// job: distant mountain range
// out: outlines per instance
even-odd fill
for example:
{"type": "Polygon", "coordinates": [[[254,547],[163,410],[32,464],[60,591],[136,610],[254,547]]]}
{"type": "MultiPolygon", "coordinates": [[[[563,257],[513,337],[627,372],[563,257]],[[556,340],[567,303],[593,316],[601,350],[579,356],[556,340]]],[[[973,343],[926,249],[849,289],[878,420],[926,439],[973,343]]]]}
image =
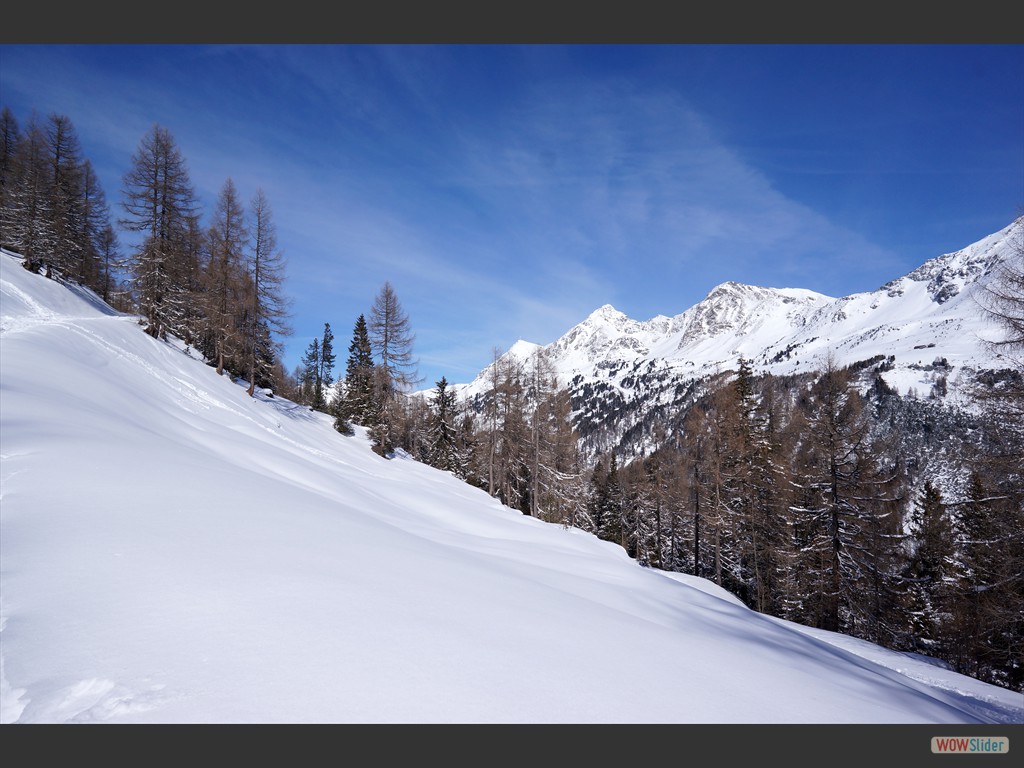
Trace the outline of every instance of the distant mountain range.
{"type": "MultiPolygon", "coordinates": [[[[791,374],[819,370],[828,354],[841,366],[880,357],[887,359],[885,382],[900,393],[930,386],[938,369],[948,381],[951,396],[955,398],[960,377],[978,370],[1010,367],[985,341],[998,338],[999,331],[980,306],[985,286],[996,277],[1000,263],[1020,257],[1019,242],[1021,219],[959,251],[943,254],[873,291],[836,298],[801,288],[771,288],[727,282],[714,287],[703,300],[678,315],[636,321],[607,303],[547,347],[519,340],[496,364],[511,356],[524,361],[540,349],[548,356],[561,382],[573,396],[575,418],[581,423],[601,421],[619,436],[628,425],[610,425],[619,418],[629,420],[659,404],[667,405],[691,382],[736,367],[741,356],[749,361],[755,373],[791,374]]],[[[488,390],[490,366],[469,383],[458,387],[461,397],[471,401],[488,390]]]]}

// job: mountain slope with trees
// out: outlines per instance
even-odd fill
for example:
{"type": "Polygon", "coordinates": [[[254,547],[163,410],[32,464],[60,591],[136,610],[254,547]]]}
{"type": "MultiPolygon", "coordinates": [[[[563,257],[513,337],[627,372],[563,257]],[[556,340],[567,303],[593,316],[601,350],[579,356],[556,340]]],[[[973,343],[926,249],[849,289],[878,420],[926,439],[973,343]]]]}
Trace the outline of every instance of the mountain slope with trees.
{"type": "Polygon", "coordinates": [[[549,346],[519,343],[459,391],[463,407],[502,445],[526,446],[515,425],[534,408],[539,391],[522,372],[542,358],[567,404],[563,421],[577,435],[575,466],[590,475],[581,488],[573,472],[569,508],[535,504],[529,463],[513,458],[516,495],[503,487],[479,483],[512,507],[582,528],[619,545],[640,564],[707,577],[759,611],[901,649],[933,654],[969,673],[1018,690],[1024,687],[1024,478],[1019,457],[1024,454],[1022,312],[1022,219],[973,245],[938,258],[873,292],[835,299],[796,289],[767,289],[727,282],[682,315],[639,323],[606,305],[549,346]],[[497,406],[510,390],[520,394],[512,414],[497,406]],[[977,563],[986,547],[992,563],[977,563]]]}
{"type": "Polygon", "coordinates": [[[172,334],[199,350],[217,371],[248,379],[252,396],[256,386],[292,390],[294,386],[281,366],[281,340],[289,336],[289,299],[285,292],[286,262],[279,248],[270,202],[262,189],[257,189],[246,204],[231,178],[225,180],[207,223],[193,187],[187,161],[169,129],[156,124],[142,137],[123,176],[117,216],[113,214],[67,115],[51,114],[44,120],[33,114],[23,129],[8,107],[0,115],[0,245],[24,256],[25,269],[89,288],[119,310],[137,313],[149,334],[160,339],[172,334]]]}
{"type": "Polygon", "coordinates": [[[420,392],[412,324],[389,280],[355,322],[343,372],[338,374],[333,331],[328,320],[293,374],[280,366],[280,339],[289,334],[284,262],[266,195],[258,189],[247,204],[229,177],[205,222],[180,151],[168,129],[156,125],[142,138],[124,177],[118,225],[134,239],[122,250],[103,194],[66,116],[32,117],[23,130],[6,108],[0,122],[0,244],[16,253],[26,271],[87,291],[111,310],[132,314],[153,339],[183,346],[224,378],[242,383],[250,399],[275,395],[331,420],[337,436],[368,435],[374,452],[386,459],[414,458],[471,485],[526,517],[595,535],[644,567],[708,579],[759,613],[937,658],[979,679],[1017,690],[1024,688],[1024,497],[1020,459],[1024,455],[1022,219],[959,251],[944,254],[874,291],[834,299],[811,291],[724,283],[682,314],[638,323],[607,304],[547,347],[519,341],[468,385],[453,385],[444,377],[420,392]]]}
{"type": "Polygon", "coordinates": [[[924,659],[753,612],[708,580],[637,565],[621,548],[592,535],[516,512],[457,478],[397,453],[389,461],[376,453],[364,427],[340,436],[329,415],[223,376],[171,333],[165,341],[144,333],[135,315],[116,312],[85,288],[23,270],[20,258],[0,253],[0,439],[2,446],[0,717],[5,724],[84,723],[815,723],[966,724],[999,735],[1024,715],[1018,695],[924,659]]]}

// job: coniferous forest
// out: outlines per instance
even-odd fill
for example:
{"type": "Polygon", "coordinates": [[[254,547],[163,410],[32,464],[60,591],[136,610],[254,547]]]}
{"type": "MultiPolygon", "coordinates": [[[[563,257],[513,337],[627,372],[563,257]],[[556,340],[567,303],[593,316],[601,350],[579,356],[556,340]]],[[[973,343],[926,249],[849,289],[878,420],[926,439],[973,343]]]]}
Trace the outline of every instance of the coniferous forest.
{"type": "MultiPolygon", "coordinates": [[[[743,357],[728,371],[678,386],[671,408],[654,412],[640,451],[626,433],[610,441],[598,438],[622,405],[560,380],[542,349],[525,361],[495,354],[483,393],[464,399],[445,377],[420,391],[412,323],[390,283],[383,284],[365,314],[344,321],[352,333],[338,339],[328,320],[293,372],[283,369],[280,341],[290,334],[285,261],[279,247],[270,203],[260,189],[245,196],[226,178],[212,211],[201,211],[184,159],[170,132],[156,125],[138,143],[116,204],[109,204],[67,116],[31,117],[23,126],[6,107],[0,116],[0,245],[24,256],[26,268],[57,280],[85,285],[119,311],[138,314],[144,331],[157,338],[176,335],[219,372],[330,415],[341,440],[363,426],[381,457],[403,452],[485,490],[509,507],[551,523],[578,528],[620,546],[641,566],[693,574],[718,583],[756,611],[942,660],[958,671],[1017,691],[1024,686],[1024,366],[981,372],[970,386],[968,405],[945,402],[940,370],[931,393],[901,395],[884,382],[885,357],[788,376],[757,374],[743,357]]],[[[1024,341],[1024,246],[987,306],[1006,334],[1001,344],[1020,362],[1024,341]]]]}

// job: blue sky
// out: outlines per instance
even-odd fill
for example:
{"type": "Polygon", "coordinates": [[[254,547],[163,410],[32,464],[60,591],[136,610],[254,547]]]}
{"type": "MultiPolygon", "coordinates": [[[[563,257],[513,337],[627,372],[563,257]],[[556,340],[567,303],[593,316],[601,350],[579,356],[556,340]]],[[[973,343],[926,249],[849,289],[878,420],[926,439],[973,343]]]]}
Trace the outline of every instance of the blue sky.
{"type": "Polygon", "coordinates": [[[141,138],[156,122],[171,130],[207,213],[228,177],[246,200],[259,186],[267,193],[288,265],[286,291],[293,301],[295,334],[286,341],[285,363],[291,370],[326,321],[334,332],[340,374],[355,321],[389,280],[412,323],[423,383],[466,381],[518,339],[548,344],[606,302],[638,320],[681,313],[727,279],[771,287],[806,287],[835,297],[876,288],[935,256],[959,249],[1009,224],[1024,207],[1024,45],[469,44],[113,45],[0,44],[0,101],[25,125],[31,113],[68,115],[99,176],[114,216],[120,215],[121,179],[141,138]]]}

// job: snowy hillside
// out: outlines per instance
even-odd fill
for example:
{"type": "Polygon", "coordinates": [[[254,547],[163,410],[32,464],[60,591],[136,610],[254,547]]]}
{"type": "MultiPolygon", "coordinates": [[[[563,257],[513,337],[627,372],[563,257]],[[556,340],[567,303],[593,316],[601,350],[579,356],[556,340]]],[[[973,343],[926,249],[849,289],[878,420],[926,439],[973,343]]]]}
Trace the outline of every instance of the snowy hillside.
{"type": "MultiPolygon", "coordinates": [[[[939,357],[945,358],[953,371],[951,380],[965,368],[999,368],[1002,362],[982,343],[996,334],[978,306],[975,293],[991,279],[998,264],[1012,253],[1013,224],[961,250],[934,258],[911,273],[870,292],[835,298],[799,288],[768,288],[729,282],[714,287],[702,301],[675,317],[659,316],[644,322],[633,320],[610,305],[602,306],[560,338],[544,348],[563,382],[606,379],[643,370],[670,370],[682,376],[700,376],[735,367],[740,355],[750,360],[754,370],[783,374],[815,369],[830,351],[841,366],[881,355],[895,357],[894,367],[885,374],[893,387],[924,383],[923,369],[939,357]]],[[[487,370],[461,390],[468,397],[487,388],[487,370]]],[[[537,346],[520,341],[508,354],[523,358],[537,346]]]]}
{"type": "MultiPolygon", "coordinates": [[[[948,382],[948,400],[962,400],[962,385],[971,381],[975,370],[1011,367],[985,343],[999,334],[977,301],[1004,261],[1014,257],[1021,224],[1021,220],[961,250],[931,259],[918,269],[873,291],[835,298],[800,288],[770,288],[727,282],[713,288],[702,301],[673,318],[661,315],[647,321],[637,321],[606,304],[546,347],[520,341],[501,357],[525,361],[538,349],[544,352],[561,382],[575,398],[574,423],[581,434],[581,447],[588,458],[617,446],[622,436],[641,429],[655,410],[676,407],[680,395],[692,382],[723,371],[735,370],[740,356],[747,359],[755,373],[793,374],[819,370],[828,355],[840,366],[886,358],[882,377],[895,392],[928,391],[939,374],[948,382]]],[[[472,401],[489,390],[493,376],[489,365],[472,382],[454,387],[464,401],[472,401]]],[[[618,446],[625,453],[639,453],[651,445],[618,446]]]]}
{"type": "Polygon", "coordinates": [[[385,460],[373,453],[363,433],[344,438],[332,429],[331,418],[263,393],[254,398],[173,343],[161,343],[143,333],[135,318],[114,313],[90,295],[25,271],[14,255],[0,254],[0,526],[0,719],[4,723],[852,723],[1006,724],[1024,721],[1021,695],[959,675],[922,659],[753,613],[706,581],[640,567],[615,545],[516,513],[454,477],[407,459],[385,460]]]}

